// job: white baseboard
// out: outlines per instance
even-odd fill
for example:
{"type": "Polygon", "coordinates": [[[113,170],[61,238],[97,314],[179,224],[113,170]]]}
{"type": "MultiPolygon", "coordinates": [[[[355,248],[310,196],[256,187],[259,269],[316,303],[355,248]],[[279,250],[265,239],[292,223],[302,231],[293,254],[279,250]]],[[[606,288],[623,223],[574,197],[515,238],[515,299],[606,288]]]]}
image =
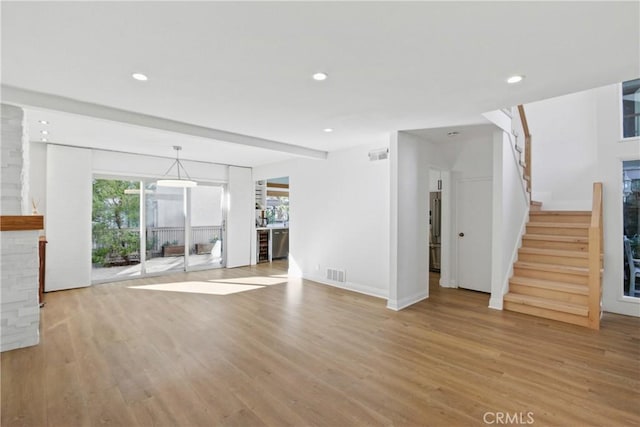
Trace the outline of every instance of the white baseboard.
{"type": "Polygon", "coordinates": [[[503,310],[503,298],[501,297],[497,298],[491,297],[489,302],[489,306],[487,306],[491,309],[499,310],[503,310]]]}
{"type": "Polygon", "coordinates": [[[341,283],[329,281],[324,278],[315,276],[303,275],[302,278],[306,280],[347,290],[352,291],[371,296],[379,298],[388,299],[387,291],[367,286],[352,282],[341,283]]]}
{"type": "Polygon", "coordinates": [[[428,298],[428,292],[425,290],[408,297],[403,298],[399,300],[393,300],[389,299],[386,307],[392,310],[397,311],[401,310],[409,306],[428,298]]]}
{"type": "Polygon", "coordinates": [[[440,284],[441,287],[450,288],[458,288],[458,286],[456,282],[454,281],[448,281],[441,279],[439,284],[440,284]]]}

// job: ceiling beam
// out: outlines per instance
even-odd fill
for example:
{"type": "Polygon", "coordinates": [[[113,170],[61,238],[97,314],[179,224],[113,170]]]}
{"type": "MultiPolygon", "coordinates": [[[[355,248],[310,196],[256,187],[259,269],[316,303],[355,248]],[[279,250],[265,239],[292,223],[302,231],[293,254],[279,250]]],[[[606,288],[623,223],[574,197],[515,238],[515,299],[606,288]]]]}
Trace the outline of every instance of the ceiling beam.
{"type": "Polygon", "coordinates": [[[287,153],[298,156],[319,159],[327,159],[327,152],[272,140],[240,134],[159,117],[77,100],[60,96],[20,88],[6,85],[1,85],[1,98],[3,103],[12,104],[25,107],[32,107],[63,112],[105,120],[199,137],[230,143],[287,153]]]}

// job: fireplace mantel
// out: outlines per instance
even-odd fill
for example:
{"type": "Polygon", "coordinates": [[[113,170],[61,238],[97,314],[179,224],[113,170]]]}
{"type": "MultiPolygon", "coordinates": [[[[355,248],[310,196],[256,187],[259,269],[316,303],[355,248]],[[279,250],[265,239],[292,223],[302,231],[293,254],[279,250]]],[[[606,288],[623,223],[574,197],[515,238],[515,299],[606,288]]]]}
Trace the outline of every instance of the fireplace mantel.
{"type": "Polygon", "coordinates": [[[28,215],[10,216],[4,215],[0,217],[0,231],[17,231],[40,230],[44,229],[44,217],[41,215],[28,215]]]}

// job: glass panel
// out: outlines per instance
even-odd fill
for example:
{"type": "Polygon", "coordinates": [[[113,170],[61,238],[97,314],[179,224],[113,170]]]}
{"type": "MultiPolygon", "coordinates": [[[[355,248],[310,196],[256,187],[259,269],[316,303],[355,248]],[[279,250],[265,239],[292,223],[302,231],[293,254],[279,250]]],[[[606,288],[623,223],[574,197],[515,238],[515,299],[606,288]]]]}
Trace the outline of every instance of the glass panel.
{"type": "Polygon", "coordinates": [[[190,245],[188,265],[197,269],[223,267],[223,222],[224,218],[223,205],[224,189],[220,186],[208,186],[199,184],[198,186],[190,189],[190,201],[189,206],[190,210],[191,228],[190,245]]]}
{"type": "Polygon", "coordinates": [[[106,179],[93,179],[92,229],[92,281],[103,281],[140,275],[140,237],[139,233],[140,217],[140,183],[133,181],[106,179]]]}
{"type": "Polygon", "coordinates": [[[623,162],[623,219],[624,263],[624,295],[637,297],[640,296],[640,160],[623,162]]]}
{"type": "Polygon", "coordinates": [[[155,183],[146,183],[146,200],[145,204],[146,210],[146,262],[145,267],[146,273],[157,273],[167,271],[184,270],[184,253],[185,221],[184,197],[185,189],[169,187],[157,187],[155,183]]]}
{"type": "Polygon", "coordinates": [[[624,82],[623,82],[622,87],[623,121],[623,137],[626,138],[640,136],[640,79],[624,82]]]}
{"type": "Polygon", "coordinates": [[[268,195],[266,199],[267,204],[266,209],[267,224],[272,225],[286,227],[288,226],[289,216],[289,196],[274,196],[268,195]]]}

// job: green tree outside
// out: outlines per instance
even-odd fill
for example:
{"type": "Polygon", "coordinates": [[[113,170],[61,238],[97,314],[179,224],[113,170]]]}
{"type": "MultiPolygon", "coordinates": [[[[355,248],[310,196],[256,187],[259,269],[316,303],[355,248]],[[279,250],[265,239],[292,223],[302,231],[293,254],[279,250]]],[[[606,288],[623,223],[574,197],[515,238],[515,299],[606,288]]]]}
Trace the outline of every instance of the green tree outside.
{"type": "Polygon", "coordinates": [[[92,262],[104,266],[119,264],[128,265],[139,261],[140,240],[138,229],[140,222],[140,211],[139,194],[125,194],[125,190],[140,190],[140,183],[135,181],[112,180],[106,179],[93,179],[93,186],[92,225],[93,239],[92,262]]]}

